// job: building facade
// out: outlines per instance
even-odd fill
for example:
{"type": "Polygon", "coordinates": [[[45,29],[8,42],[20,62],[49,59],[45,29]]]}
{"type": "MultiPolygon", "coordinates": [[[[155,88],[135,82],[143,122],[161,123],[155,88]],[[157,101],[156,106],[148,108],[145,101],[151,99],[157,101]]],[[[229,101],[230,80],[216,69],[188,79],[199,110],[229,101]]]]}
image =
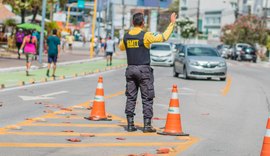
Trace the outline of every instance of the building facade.
{"type": "Polygon", "coordinates": [[[187,17],[193,21],[198,28],[199,31],[207,35],[211,36],[209,37],[219,39],[221,32],[222,27],[226,25],[226,24],[230,24],[234,22],[235,20],[235,3],[237,3],[237,0],[181,0],[181,12],[180,16],[183,17],[187,17]]]}

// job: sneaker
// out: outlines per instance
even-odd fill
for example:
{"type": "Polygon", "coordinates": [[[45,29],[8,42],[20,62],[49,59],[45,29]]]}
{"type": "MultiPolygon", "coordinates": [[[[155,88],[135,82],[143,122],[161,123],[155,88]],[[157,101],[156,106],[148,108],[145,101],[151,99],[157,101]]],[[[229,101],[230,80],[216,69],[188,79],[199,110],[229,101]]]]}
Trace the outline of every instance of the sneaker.
{"type": "Polygon", "coordinates": [[[52,77],[56,78],[55,77],[57,76],[53,74],[52,77]]]}

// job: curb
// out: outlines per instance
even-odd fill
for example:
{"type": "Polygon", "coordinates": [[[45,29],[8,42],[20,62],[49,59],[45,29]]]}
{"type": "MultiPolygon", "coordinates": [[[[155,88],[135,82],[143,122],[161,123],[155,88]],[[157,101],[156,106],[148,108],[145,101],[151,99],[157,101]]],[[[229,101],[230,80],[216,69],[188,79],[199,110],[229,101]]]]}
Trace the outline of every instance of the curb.
{"type": "Polygon", "coordinates": [[[40,81],[37,81],[34,79],[33,78],[28,81],[30,82],[26,83],[25,81],[20,81],[17,85],[13,85],[9,87],[5,86],[5,84],[0,84],[0,90],[5,90],[3,89],[9,88],[20,87],[29,85],[36,84],[44,83],[54,81],[59,81],[67,79],[74,79],[74,78],[86,76],[100,73],[112,70],[121,69],[126,67],[128,65],[126,64],[123,64],[112,67],[106,67],[102,69],[97,69],[93,71],[88,72],[84,72],[80,74],[76,73],[70,76],[61,75],[61,76],[57,78],[55,77],[45,78],[47,77],[42,78],[40,81]]]}

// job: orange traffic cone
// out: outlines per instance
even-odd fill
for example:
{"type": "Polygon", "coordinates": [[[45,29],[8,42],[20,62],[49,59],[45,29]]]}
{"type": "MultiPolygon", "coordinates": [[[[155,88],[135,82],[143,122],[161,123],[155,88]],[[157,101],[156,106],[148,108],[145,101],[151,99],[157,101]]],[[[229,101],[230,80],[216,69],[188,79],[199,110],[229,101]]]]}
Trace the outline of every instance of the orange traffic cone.
{"type": "Polygon", "coordinates": [[[98,121],[103,120],[103,121],[105,120],[109,121],[111,120],[107,118],[105,109],[104,94],[103,83],[103,79],[101,75],[98,80],[98,84],[97,86],[95,95],[93,104],[92,109],[90,115],[90,117],[85,119],[98,121]]]}
{"type": "Polygon", "coordinates": [[[270,115],[269,115],[266,128],[267,130],[266,129],[266,134],[265,134],[262,148],[261,152],[261,156],[270,156],[270,115]]]}
{"type": "Polygon", "coordinates": [[[186,134],[182,132],[181,119],[179,107],[179,103],[178,94],[177,85],[173,85],[172,94],[172,96],[170,100],[170,103],[168,111],[166,123],[165,128],[163,132],[158,132],[158,134],[164,135],[181,136],[189,136],[189,134],[186,134]]]}

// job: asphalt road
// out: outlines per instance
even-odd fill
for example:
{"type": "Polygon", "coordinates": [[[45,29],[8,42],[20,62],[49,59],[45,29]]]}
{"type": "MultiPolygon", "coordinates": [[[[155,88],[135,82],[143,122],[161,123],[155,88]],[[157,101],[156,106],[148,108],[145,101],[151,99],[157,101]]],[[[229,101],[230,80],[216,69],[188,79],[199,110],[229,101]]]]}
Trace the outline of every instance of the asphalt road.
{"type": "MultiPolygon", "coordinates": [[[[183,131],[191,135],[188,137],[161,136],[154,134],[143,134],[140,130],[134,133],[125,133],[125,118],[124,109],[126,100],[124,94],[125,86],[124,69],[105,72],[100,74],[30,86],[0,91],[0,135],[0,156],[14,156],[19,154],[26,156],[58,156],[62,155],[69,156],[73,155],[108,156],[148,153],[156,154],[156,149],[163,147],[174,148],[169,155],[194,156],[251,156],[260,155],[269,109],[270,87],[270,69],[257,64],[239,62],[229,62],[228,78],[226,82],[214,80],[186,80],[172,77],[172,67],[154,67],[156,96],[155,100],[153,125],[157,128],[164,127],[173,84],[177,84],[179,89],[180,109],[183,131]],[[90,111],[83,108],[89,106],[89,101],[93,100],[97,83],[97,79],[101,74],[104,79],[104,85],[106,105],[106,110],[112,117],[113,121],[89,121],[82,118],[89,116],[90,111]],[[78,138],[82,141],[77,143],[65,141],[69,138],[78,138]],[[95,134],[95,137],[84,137],[80,133],[88,133],[95,134]],[[39,100],[34,98],[42,95],[49,99],[39,100]],[[73,111],[66,111],[67,107],[71,107],[73,111]],[[74,132],[65,133],[66,130],[73,130],[74,132]],[[76,109],[72,106],[77,105],[76,109]]],[[[139,97],[135,121],[138,126],[142,126],[142,111],[141,100],[139,97]]]]}

